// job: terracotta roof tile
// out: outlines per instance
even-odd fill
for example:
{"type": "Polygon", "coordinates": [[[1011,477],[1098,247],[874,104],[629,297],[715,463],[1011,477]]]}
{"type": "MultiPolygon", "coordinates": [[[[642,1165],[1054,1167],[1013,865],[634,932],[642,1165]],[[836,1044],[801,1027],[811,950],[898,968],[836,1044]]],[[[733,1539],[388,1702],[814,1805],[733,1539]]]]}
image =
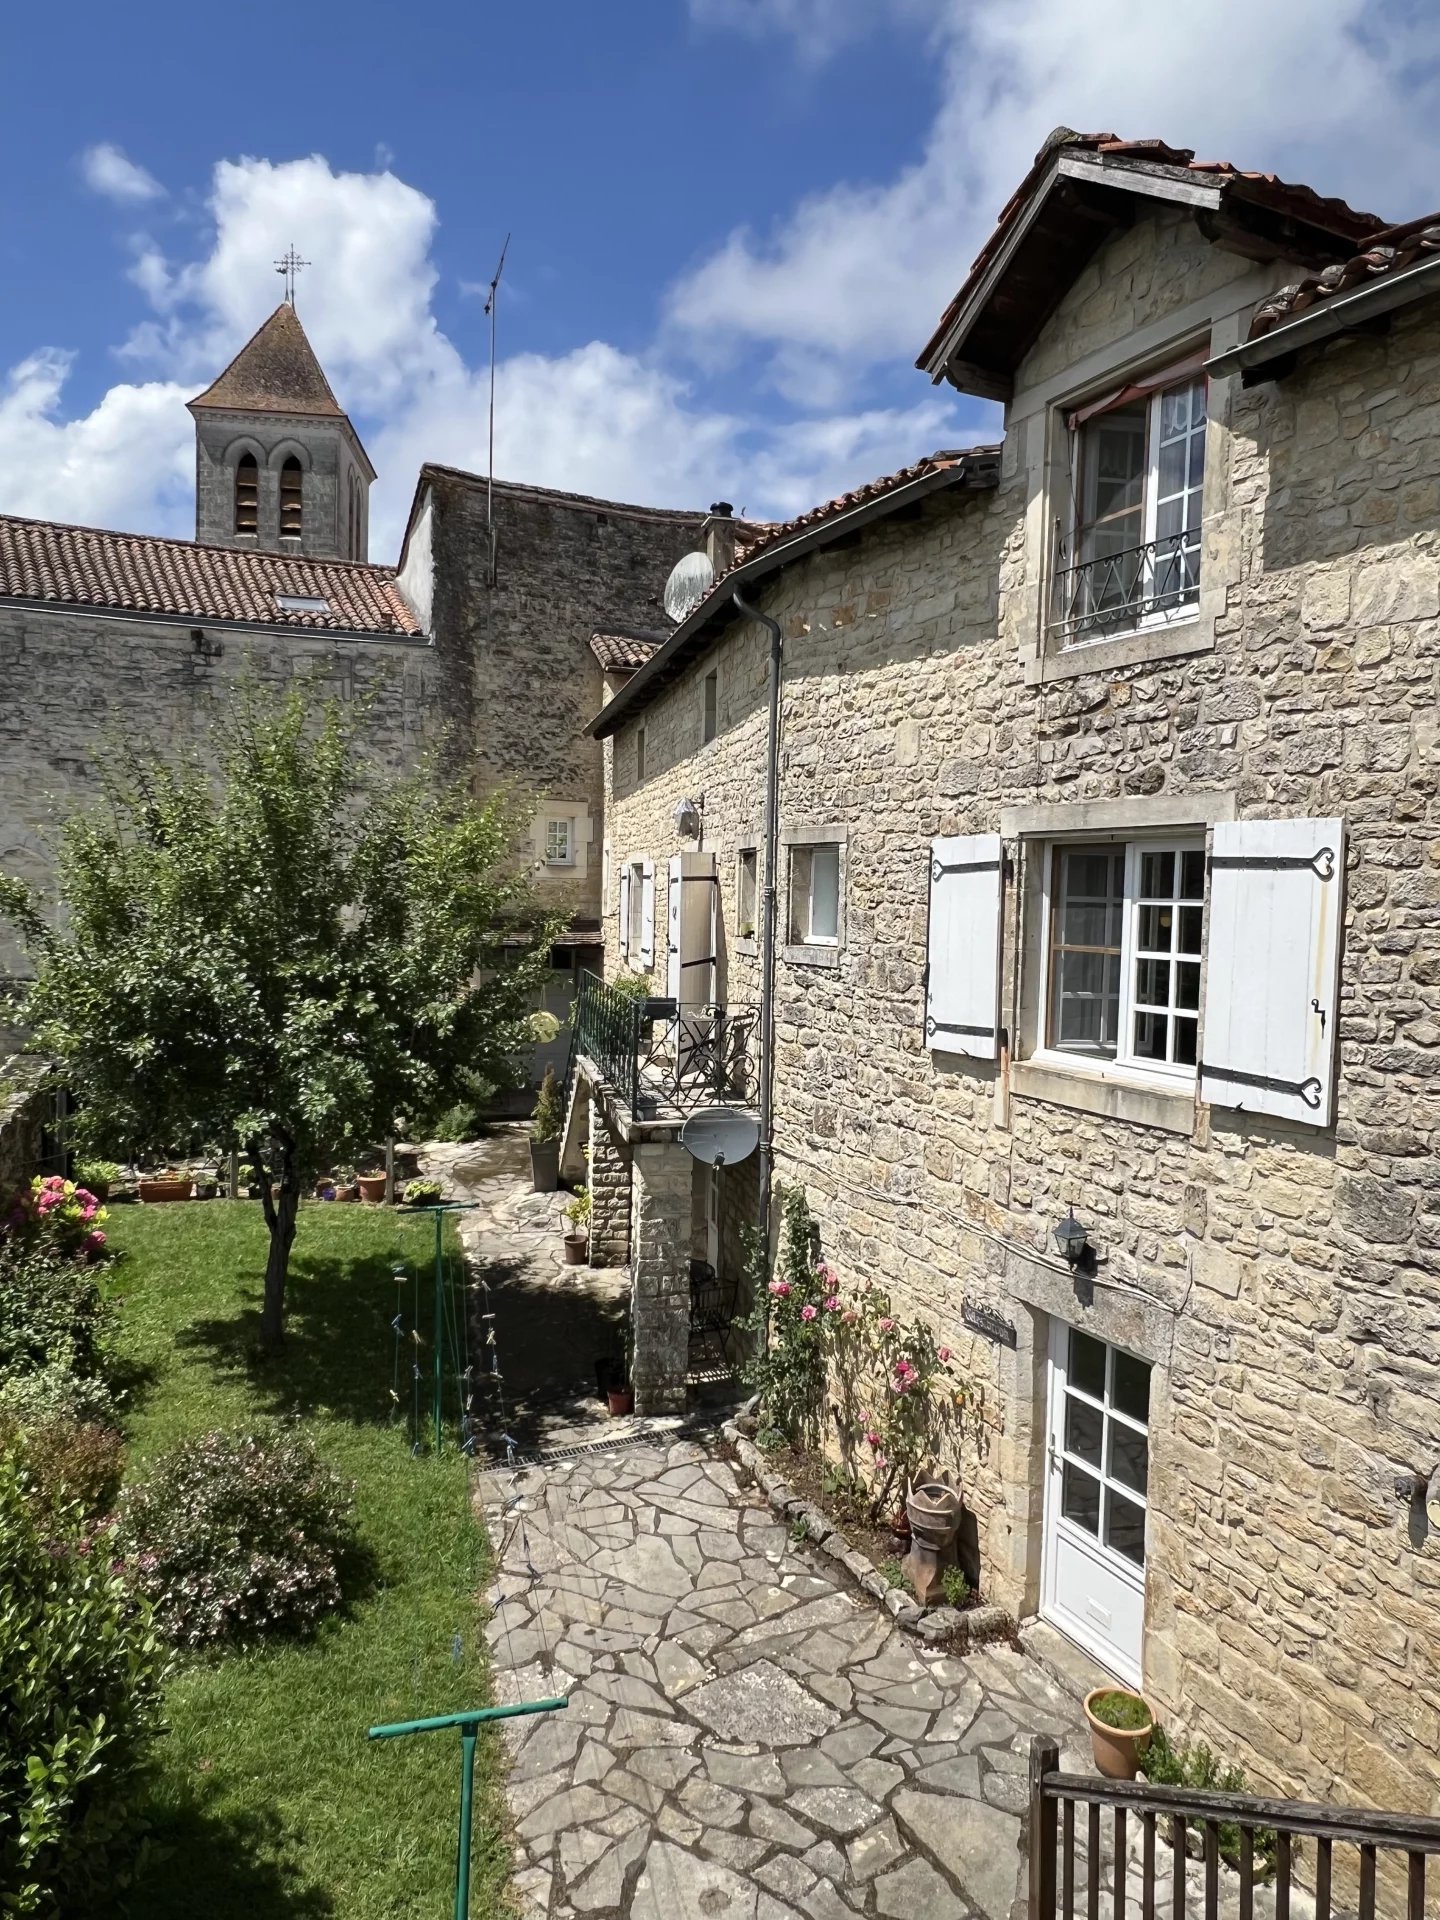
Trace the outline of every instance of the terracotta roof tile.
{"type": "Polygon", "coordinates": [[[181,540],[121,533],[0,515],[0,597],[79,607],[306,630],[418,637],[420,624],[399,590],[392,568],[272,553],[236,551],[181,540]],[[325,601],[325,609],[281,608],[278,595],[325,601]]]}
{"type": "Polygon", "coordinates": [[[294,308],[287,301],[278,306],[208,389],[189,402],[189,407],[261,411],[343,417],[343,410],[338,404],[294,308]]]}
{"type": "Polygon", "coordinates": [[[634,635],[596,632],[590,637],[590,648],[605,671],[618,670],[633,671],[644,665],[663,644],[664,635],[649,639],[634,635]]]}
{"type": "Polygon", "coordinates": [[[1440,213],[1431,213],[1405,225],[1377,231],[1353,257],[1277,290],[1257,307],[1247,336],[1252,340],[1297,317],[1316,304],[1413,265],[1426,256],[1440,254],[1440,213]]]}

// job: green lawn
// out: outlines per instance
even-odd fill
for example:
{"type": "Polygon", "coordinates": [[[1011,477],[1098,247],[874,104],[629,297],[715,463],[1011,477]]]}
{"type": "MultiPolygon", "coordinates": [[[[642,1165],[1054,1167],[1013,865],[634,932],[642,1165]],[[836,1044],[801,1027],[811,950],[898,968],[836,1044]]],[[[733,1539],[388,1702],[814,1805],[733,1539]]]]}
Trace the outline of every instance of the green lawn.
{"type": "MultiPolygon", "coordinates": [[[[438,1459],[411,1456],[407,1427],[391,1424],[393,1262],[404,1258],[429,1273],[432,1224],[364,1206],[304,1206],[292,1260],[288,1345],[280,1360],[260,1361],[255,1346],[266,1235],[257,1202],[112,1207],[107,1229],[123,1257],[109,1272],[121,1348],[136,1376],[128,1417],[133,1473],[158,1449],[210,1427],[242,1425],[258,1415],[299,1414],[323,1456],[356,1482],[360,1530],[375,1562],[375,1581],[347,1617],[333,1619],[315,1638],[190,1666],[172,1680],[150,1808],[162,1857],[149,1861],[130,1905],[147,1920],[319,1920],[431,1920],[450,1913],[459,1768],[458,1734],[367,1743],[366,1726],[484,1702],[489,1689],[476,1594],[485,1582],[489,1547],[467,1504],[467,1466],[453,1446],[438,1459]]],[[[479,1754],[472,1910],[478,1918],[502,1910],[505,1867],[499,1742],[479,1754]]]]}

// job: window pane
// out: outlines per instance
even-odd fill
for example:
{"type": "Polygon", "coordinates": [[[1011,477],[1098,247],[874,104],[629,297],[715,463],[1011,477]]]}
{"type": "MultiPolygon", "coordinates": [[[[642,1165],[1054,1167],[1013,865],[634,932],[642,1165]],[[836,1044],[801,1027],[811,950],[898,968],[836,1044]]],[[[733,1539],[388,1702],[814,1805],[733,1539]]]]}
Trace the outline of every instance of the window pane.
{"type": "Polygon", "coordinates": [[[1160,397],[1161,422],[1160,427],[1162,439],[1184,433],[1190,425],[1192,387],[1188,384],[1163,393],[1160,397]]]}
{"type": "Polygon", "coordinates": [[[1170,993],[1170,964],[1165,960],[1140,960],[1137,964],[1136,999],[1142,1005],[1154,1007],[1168,1008],[1170,993]]]}
{"type": "Polygon", "coordinates": [[[838,845],[816,847],[812,854],[810,926],[811,939],[830,941],[838,938],[839,854],[838,845]]]}
{"type": "Polygon", "coordinates": [[[1186,440],[1178,439],[1167,443],[1162,442],[1159,451],[1157,481],[1158,497],[1164,499],[1181,491],[1185,485],[1188,466],[1188,448],[1186,440]]]}
{"type": "Polygon", "coordinates": [[[1060,848],[1056,860],[1056,890],[1052,928],[1052,1005],[1049,1044],[1077,1051],[1113,1056],[1119,1029],[1119,967],[1123,905],[1123,850],[1108,848],[1060,848]]]}
{"type": "Polygon", "coordinates": [[[1148,1467],[1148,1444],[1146,1436],[1113,1420],[1109,1426],[1108,1441],[1109,1455],[1107,1470],[1110,1476],[1124,1485],[1143,1495],[1146,1490],[1148,1467]]]}
{"type": "Polygon", "coordinates": [[[1105,1544],[1137,1565],[1143,1567],[1145,1556],[1144,1537],[1145,1515],[1144,1509],[1110,1488],[1106,1495],[1106,1513],[1105,1544]]]}
{"type": "Polygon", "coordinates": [[[1163,1014],[1142,1012],[1135,1015],[1135,1028],[1134,1051],[1137,1058],[1163,1062],[1167,1060],[1168,1017],[1163,1014]]]}
{"type": "Polygon", "coordinates": [[[1120,959],[1118,953],[1097,953],[1070,950],[1058,955],[1055,976],[1056,1003],[1053,1026],[1054,1043],[1057,1047],[1114,1055],[1119,1021],[1119,993],[1120,959]]]}
{"type": "Polygon", "coordinates": [[[1177,1064],[1192,1066],[1196,1065],[1198,1056],[1197,1044],[1198,1036],[1198,1022],[1186,1016],[1176,1016],[1174,1023],[1174,1059],[1177,1064]]]}
{"type": "Polygon", "coordinates": [[[1197,955],[1202,951],[1202,917],[1203,909],[1197,906],[1184,906],[1178,910],[1178,929],[1176,947],[1179,952],[1197,955]]]}
{"type": "Polygon", "coordinates": [[[1203,478],[1205,443],[1205,434],[1203,425],[1193,435],[1190,441],[1190,456],[1188,476],[1188,484],[1198,494],[1202,486],[1203,478]]]}
{"type": "Polygon", "coordinates": [[[1062,1511],[1066,1517],[1093,1534],[1099,1535],[1101,1482],[1067,1460],[1063,1470],[1062,1511]]]}
{"type": "Polygon", "coordinates": [[[1174,891],[1175,854],[1170,851],[1144,851],[1141,858],[1140,893],[1144,898],[1171,897],[1174,891]]]}
{"type": "Polygon", "coordinates": [[[1099,1409],[1067,1394],[1064,1444],[1065,1450],[1097,1468],[1101,1466],[1104,1417],[1099,1409]]]}
{"type": "Polygon", "coordinates": [[[1175,909],[1170,906],[1151,905],[1140,908],[1138,919],[1138,948],[1142,951],[1168,953],[1172,945],[1175,909]]]}
{"type": "Polygon", "coordinates": [[[1193,901],[1203,901],[1205,873],[1205,857],[1202,849],[1190,849],[1180,855],[1181,886],[1180,893],[1182,898],[1193,901]]]}
{"type": "Polygon", "coordinates": [[[1071,1329],[1069,1337],[1068,1384],[1099,1400],[1104,1399],[1106,1367],[1106,1349],[1104,1343],[1076,1329],[1071,1329]]]}
{"type": "Polygon", "coordinates": [[[1176,971],[1176,988],[1175,1003],[1177,1007],[1198,1011],[1199,1001],[1200,967],[1198,962],[1183,962],[1178,964],[1176,971]]]}
{"type": "Polygon", "coordinates": [[[811,849],[799,847],[792,849],[790,857],[789,936],[792,943],[802,943],[807,939],[811,868],[811,849]]]}
{"type": "Polygon", "coordinates": [[[1151,1364],[1116,1348],[1114,1355],[1114,1373],[1112,1391],[1112,1403],[1121,1412],[1133,1420],[1148,1424],[1151,1364]]]}

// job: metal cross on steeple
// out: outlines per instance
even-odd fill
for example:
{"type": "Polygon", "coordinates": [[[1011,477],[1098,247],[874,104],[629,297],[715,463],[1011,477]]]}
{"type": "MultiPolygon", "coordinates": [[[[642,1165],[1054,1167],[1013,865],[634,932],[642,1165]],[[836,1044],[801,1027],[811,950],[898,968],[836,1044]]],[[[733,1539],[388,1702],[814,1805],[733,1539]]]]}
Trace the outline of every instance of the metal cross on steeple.
{"type": "Polygon", "coordinates": [[[301,258],[292,243],[283,257],[274,263],[275,270],[285,278],[286,286],[286,300],[293,307],[295,303],[295,278],[299,270],[309,266],[310,262],[301,258]]]}

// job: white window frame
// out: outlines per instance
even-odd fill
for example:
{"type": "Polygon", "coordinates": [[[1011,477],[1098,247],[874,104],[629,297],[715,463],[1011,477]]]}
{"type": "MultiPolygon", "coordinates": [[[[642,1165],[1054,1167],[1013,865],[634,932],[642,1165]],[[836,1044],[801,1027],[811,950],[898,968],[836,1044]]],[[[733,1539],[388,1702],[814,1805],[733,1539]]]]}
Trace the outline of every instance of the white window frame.
{"type": "MultiPolygon", "coordinates": [[[[1114,1077],[1186,1090],[1196,1085],[1196,1065],[1159,1061],[1133,1053],[1137,951],[1140,857],[1145,852],[1206,852],[1205,832],[1149,836],[1118,833],[1079,834],[1037,842],[1042,865],[1036,1044],[1030,1058],[1035,1065],[1095,1077],[1114,1077]],[[1126,849],[1120,971],[1119,1033],[1115,1055],[1089,1054],[1056,1046],[1050,1040],[1052,1003],[1054,918],[1058,852],[1090,847],[1121,847],[1126,849]]],[[[1202,902],[1200,963],[1202,987],[1208,901],[1208,885],[1202,902]]],[[[1173,1011],[1176,976],[1172,951],[1171,1006],[1173,1011]]],[[[1197,1058],[1200,1052],[1200,1009],[1196,1010],[1197,1058]]]]}
{"type": "MultiPolygon", "coordinates": [[[[1120,616],[1080,639],[1053,631],[1058,617],[1052,602],[1047,623],[1052,630],[1054,650],[1067,654],[1145,632],[1191,622],[1198,617],[1202,582],[1205,461],[1202,457],[1199,518],[1193,557],[1195,580],[1191,595],[1176,606],[1154,609],[1130,619],[1120,616]]],[[[1157,538],[1162,407],[1165,397],[1183,387],[1189,389],[1198,384],[1206,386],[1205,448],[1208,459],[1210,432],[1208,382],[1204,373],[1188,373],[1146,395],[1146,462],[1142,493],[1141,546],[1150,546],[1157,538]]],[[[1069,542],[1074,564],[1078,564],[1085,479],[1083,459],[1087,429],[1105,416],[1097,414],[1073,427],[1064,427],[1068,439],[1069,542]]],[[[1193,426],[1187,430],[1187,441],[1196,434],[1193,426]]],[[[1153,559],[1148,564],[1153,589],[1153,559]]],[[[1195,491],[1186,485],[1180,493],[1195,491]]]]}
{"type": "Polygon", "coordinates": [[[841,910],[840,902],[842,869],[841,850],[838,844],[822,842],[792,846],[790,850],[787,895],[787,921],[791,944],[829,948],[837,948],[840,942],[841,910]],[[834,934],[818,934],[813,930],[814,910],[814,863],[816,855],[833,853],[835,864],[836,900],[836,930],[834,934]],[[808,875],[805,888],[803,930],[797,934],[796,929],[801,923],[796,911],[796,855],[804,855],[808,862],[808,875]]]}
{"type": "Polygon", "coordinates": [[[706,745],[715,739],[718,733],[718,668],[712,668],[704,677],[702,683],[702,711],[701,744],[706,745]]]}
{"type": "Polygon", "coordinates": [[[624,947],[626,956],[632,965],[638,965],[642,953],[644,908],[644,862],[632,860],[628,862],[627,915],[624,947]]]}
{"type": "Polygon", "coordinates": [[[547,868],[572,868],[576,862],[576,847],[575,824],[573,817],[563,816],[552,816],[544,821],[544,863],[547,868]],[[558,830],[563,836],[563,847],[557,851],[553,841],[558,830]]]}

